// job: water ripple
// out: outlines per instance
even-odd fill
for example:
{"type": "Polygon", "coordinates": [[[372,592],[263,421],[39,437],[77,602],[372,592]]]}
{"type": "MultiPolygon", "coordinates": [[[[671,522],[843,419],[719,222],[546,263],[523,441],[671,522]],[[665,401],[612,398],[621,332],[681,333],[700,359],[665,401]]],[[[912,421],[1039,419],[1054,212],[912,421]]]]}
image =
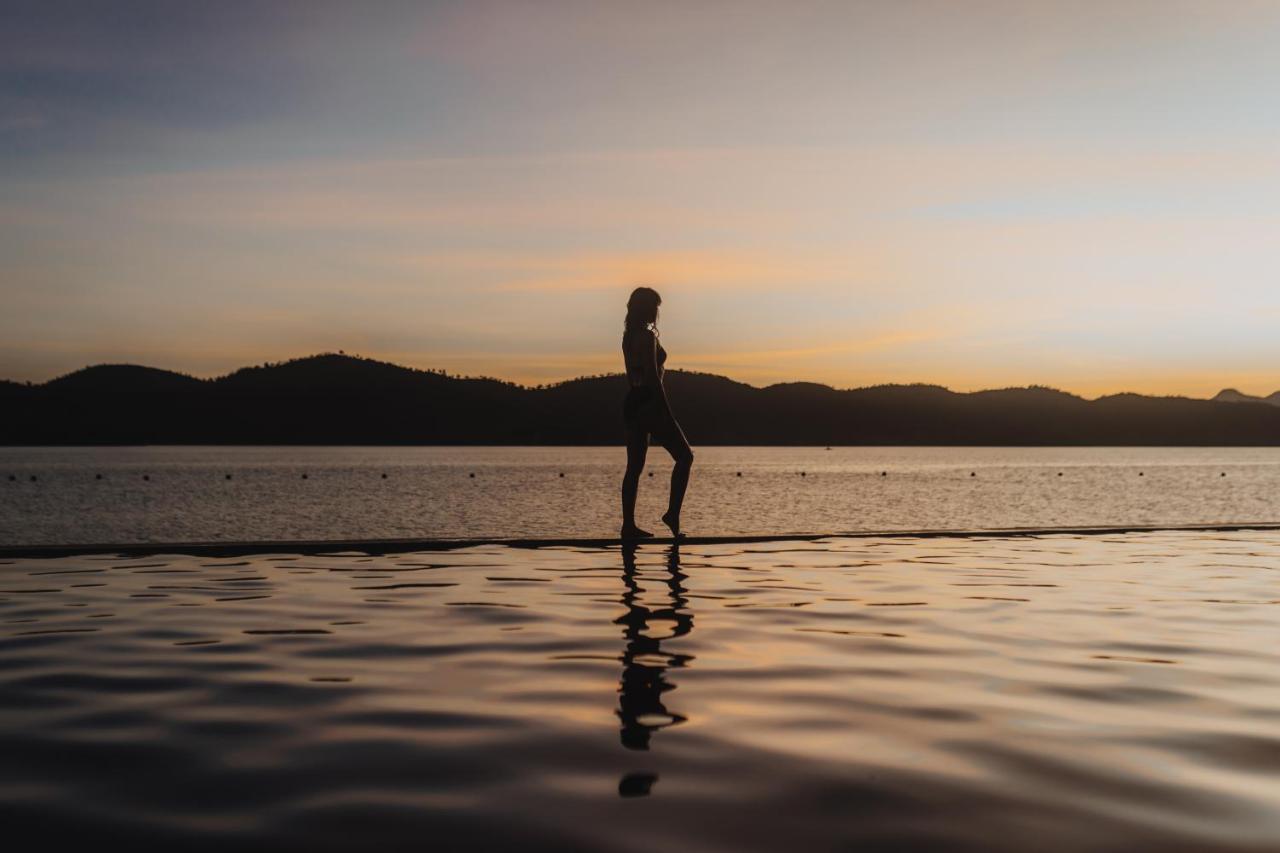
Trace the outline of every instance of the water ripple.
{"type": "Polygon", "coordinates": [[[954,850],[1265,850],[1280,847],[1280,656],[1274,644],[1280,533],[1170,534],[965,540],[827,540],[820,543],[607,550],[474,548],[441,555],[266,557],[207,562],[180,555],[91,569],[87,558],[12,561],[0,568],[0,814],[15,837],[38,832],[47,844],[117,842],[152,847],[326,850],[440,848],[595,850],[949,849],[954,850]],[[93,586],[58,587],[49,579],[94,574],[93,586]],[[430,571],[430,583],[398,583],[401,571],[430,571]]]}

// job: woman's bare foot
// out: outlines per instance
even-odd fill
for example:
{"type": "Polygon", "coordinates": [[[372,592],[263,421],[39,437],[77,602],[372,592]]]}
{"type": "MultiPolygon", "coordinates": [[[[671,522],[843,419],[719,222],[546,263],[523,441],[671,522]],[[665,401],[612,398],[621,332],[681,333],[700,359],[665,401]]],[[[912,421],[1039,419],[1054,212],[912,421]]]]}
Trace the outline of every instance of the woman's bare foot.
{"type": "Polygon", "coordinates": [[[629,540],[641,538],[651,538],[654,534],[651,532],[640,528],[634,525],[622,527],[620,535],[623,540],[629,540]]]}
{"type": "Polygon", "coordinates": [[[684,536],[680,528],[680,520],[678,516],[674,516],[669,512],[662,516],[662,521],[671,529],[673,538],[679,539],[684,536]]]}

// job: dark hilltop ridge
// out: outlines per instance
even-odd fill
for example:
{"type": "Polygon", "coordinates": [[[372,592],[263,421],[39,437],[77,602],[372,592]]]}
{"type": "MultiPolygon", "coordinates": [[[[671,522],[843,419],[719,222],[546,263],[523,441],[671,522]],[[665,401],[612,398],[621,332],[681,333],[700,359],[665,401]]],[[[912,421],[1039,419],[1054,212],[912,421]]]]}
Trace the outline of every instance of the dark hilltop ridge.
{"type": "MultiPolygon", "coordinates": [[[[38,385],[0,381],[0,445],[197,444],[614,444],[621,439],[621,402],[625,387],[621,375],[587,377],[547,386],[527,387],[494,379],[457,377],[337,353],[247,368],[210,380],[159,369],[129,365],[95,365],[38,385]]],[[[710,374],[670,371],[667,380],[669,395],[695,445],[1280,445],[1280,394],[1263,399],[1226,391],[1213,400],[1119,394],[1091,400],[1048,388],[1036,387],[957,393],[932,385],[885,385],[844,391],[813,383],[786,383],[758,388],[710,374]]]]}

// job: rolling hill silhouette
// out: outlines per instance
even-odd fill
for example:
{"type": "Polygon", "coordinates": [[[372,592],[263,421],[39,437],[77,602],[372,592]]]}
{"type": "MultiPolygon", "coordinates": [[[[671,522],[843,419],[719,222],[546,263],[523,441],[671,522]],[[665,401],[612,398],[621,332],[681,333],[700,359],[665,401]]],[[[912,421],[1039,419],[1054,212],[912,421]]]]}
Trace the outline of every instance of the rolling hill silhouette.
{"type": "Polygon", "coordinates": [[[119,394],[158,394],[198,390],[205,386],[201,380],[187,375],[155,368],[133,365],[98,365],[85,368],[52,380],[41,387],[64,394],[109,392],[119,394]]]}
{"type": "MultiPolygon", "coordinates": [[[[334,353],[241,369],[208,381],[160,369],[127,365],[92,366],[35,386],[0,381],[0,443],[14,445],[123,444],[614,444],[621,441],[621,403],[626,383],[621,375],[587,377],[534,389],[494,379],[457,377],[334,353]]],[[[1040,386],[959,394],[933,385],[886,385],[842,391],[811,383],[787,383],[758,388],[715,375],[673,371],[667,374],[668,393],[693,444],[828,445],[1280,445],[1280,407],[1262,398],[1232,402],[1119,394],[1091,400],[1040,386]]]]}
{"type": "Polygon", "coordinates": [[[1261,403],[1280,407],[1280,390],[1265,397],[1254,396],[1245,394],[1233,388],[1222,389],[1212,400],[1219,402],[1242,403],[1261,403]]]}

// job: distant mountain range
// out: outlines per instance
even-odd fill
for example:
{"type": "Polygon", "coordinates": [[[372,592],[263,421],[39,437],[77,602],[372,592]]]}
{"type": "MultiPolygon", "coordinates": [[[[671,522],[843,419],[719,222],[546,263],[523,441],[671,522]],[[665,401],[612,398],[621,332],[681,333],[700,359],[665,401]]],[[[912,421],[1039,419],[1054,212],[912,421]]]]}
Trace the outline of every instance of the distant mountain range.
{"type": "MultiPolygon", "coordinates": [[[[132,364],[89,367],[39,385],[0,381],[0,445],[132,444],[615,444],[621,441],[621,404],[626,385],[621,375],[587,377],[543,387],[525,387],[495,379],[457,377],[336,353],[241,369],[210,380],[132,364]]],[[[1260,399],[1227,389],[1212,400],[1118,394],[1091,400],[1049,388],[1033,387],[961,393],[930,385],[885,385],[845,391],[813,383],[787,383],[758,388],[710,374],[670,371],[666,381],[672,404],[694,445],[1280,445],[1280,392],[1260,399]]]]}

